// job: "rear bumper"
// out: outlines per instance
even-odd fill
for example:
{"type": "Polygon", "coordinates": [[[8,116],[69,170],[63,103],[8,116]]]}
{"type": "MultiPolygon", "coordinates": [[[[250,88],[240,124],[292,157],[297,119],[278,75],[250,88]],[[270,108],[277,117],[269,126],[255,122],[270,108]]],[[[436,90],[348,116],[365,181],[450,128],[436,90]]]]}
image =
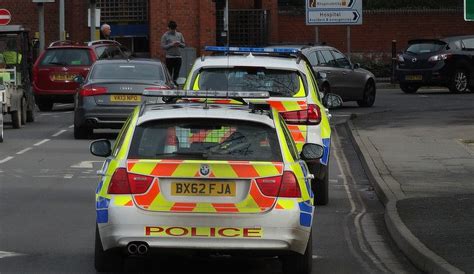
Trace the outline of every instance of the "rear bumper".
{"type": "Polygon", "coordinates": [[[75,92],[76,94],[76,89],[68,90],[51,90],[43,89],[39,88],[33,81],[33,92],[35,95],[44,96],[52,96],[56,95],[61,96],[65,95],[74,96],[75,92]]]}
{"type": "Polygon", "coordinates": [[[449,83],[452,77],[449,70],[448,70],[447,66],[435,66],[434,68],[426,69],[405,69],[397,67],[396,72],[397,78],[399,82],[405,84],[409,84],[429,86],[447,86],[449,83]],[[414,75],[422,78],[420,79],[413,79],[414,75]]]}
{"type": "Polygon", "coordinates": [[[90,108],[76,107],[75,111],[74,120],[74,124],[79,127],[102,128],[107,128],[120,129],[123,125],[129,116],[133,111],[135,107],[123,107],[98,106],[90,108]]]}
{"type": "Polygon", "coordinates": [[[135,207],[112,207],[108,208],[108,223],[99,223],[99,230],[104,250],[116,248],[125,249],[128,243],[138,241],[147,243],[152,250],[167,249],[175,249],[183,251],[197,250],[232,251],[260,251],[267,254],[278,254],[292,252],[304,253],[309,236],[311,232],[311,226],[300,226],[300,210],[297,206],[290,210],[275,209],[267,213],[261,214],[215,214],[152,212],[141,210],[135,207]],[[257,231],[261,231],[261,236],[257,237],[257,231]],[[168,234],[158,231],[168,231],[168,234]],[[213,234],[211,228],[215,229],[213,234]],[[197,229],[193,233],[193,228],[197,229]],[[243,233],[246,228],[247,233],[243,233]]]}

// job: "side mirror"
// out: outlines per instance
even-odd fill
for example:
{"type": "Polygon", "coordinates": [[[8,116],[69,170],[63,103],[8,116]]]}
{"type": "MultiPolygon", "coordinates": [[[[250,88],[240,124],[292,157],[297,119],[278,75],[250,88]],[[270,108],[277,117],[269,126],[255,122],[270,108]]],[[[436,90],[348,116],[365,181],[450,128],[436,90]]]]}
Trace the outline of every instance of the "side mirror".
{"type": "Polygon", "coordinates": [[[304,144],[300,155],[301,159],[305,161],[314,161],[319,159],[323,156],[324,150],[323,146],[322,146],[318,144],[311,143],[307,143],[305,144],[304,144]]]}
{"type": "Polygon", "coordinates": [[[353,66],[353,69],[357,69],[360,68],[360,64],[358,63],[354,63],[356,64],[353,64],[352,68],[353,66]]]}
{"type": "Polygon", "coordinates": [[[101,140],[96,140],[91,143],[90,146],[90,151],[93,155],[101,157],[107,157],[111,155],[111,144],[109,140],[105,139],[99,139],[101,140]]]}
{"type": "Polygon", "coordinates": [[[327,74],[324,72],[317,72],[317,79],[323,79],[327,78],[327,74]]]}
{"type": "Polygon", "coordinates": [[[186,81],[186,78],[182,77],[177,78],[177,81],[176,81],[178,85],[184,85],[186,81]]]}
{"type": "Polygon", "coordinates": [[[332,93],[328,93],[324,96],[323,101],[323,105],[328,108],[335,108],[340,107],[343,105],[343,101],[341,97],[338,95],[332,93]]]}
{"type": "Polygon", "coordinates": [[[73,81],[79,84],[80,84],[84,83],[84,79],[85,80],[83,76],[81,75],[76,75],[73,79],[73,81]]]}

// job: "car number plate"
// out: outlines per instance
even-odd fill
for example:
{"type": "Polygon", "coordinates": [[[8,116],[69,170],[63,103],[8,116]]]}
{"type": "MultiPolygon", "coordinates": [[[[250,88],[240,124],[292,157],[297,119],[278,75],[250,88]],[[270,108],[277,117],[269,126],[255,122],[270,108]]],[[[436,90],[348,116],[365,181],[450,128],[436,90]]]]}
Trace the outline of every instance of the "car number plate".
{"type": "Polygon", "coordinates": [[[236,186],[235,182],[221,182],[215,181],[217,182],[172,182],[171,187],[171,196],[215,196],[236,197],[236,186]]]}
{"type": "Polygon", "coordinates": [[[139,95],[111,95],[110,101],[113,102],[141,102],[141,96],[139,95]]]}
{"type": "Polygon", "coordinates": [[[63,73],[61,74],[52,74],[51,76],[51,80],[54,81],[73,81],[76,75],[75,74],[71,74],[63,73]]]}
{"type": "Polygon", "coordinates": [[[422,75],[406,75],[405,78],[405,80],[415,81],[419,81],[422,80],[422,75]]]}

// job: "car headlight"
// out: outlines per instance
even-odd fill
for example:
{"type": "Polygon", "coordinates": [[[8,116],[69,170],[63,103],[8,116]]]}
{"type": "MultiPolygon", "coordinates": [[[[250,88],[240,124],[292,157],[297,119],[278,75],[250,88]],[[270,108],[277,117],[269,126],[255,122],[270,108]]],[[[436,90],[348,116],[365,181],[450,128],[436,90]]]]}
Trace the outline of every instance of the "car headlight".
{"type": "Polygon", "coordinates": [[[404,63],[404,59],[402,55],[398,55],[397,57],[397,61],[400,63],[404,63]]]}
{"type": "Polygon", "coordinates": [[[432,56],[427,60],[430,62],[436,62],[449,59],[451,56],[451,54],[440,54],[432,56]]]}

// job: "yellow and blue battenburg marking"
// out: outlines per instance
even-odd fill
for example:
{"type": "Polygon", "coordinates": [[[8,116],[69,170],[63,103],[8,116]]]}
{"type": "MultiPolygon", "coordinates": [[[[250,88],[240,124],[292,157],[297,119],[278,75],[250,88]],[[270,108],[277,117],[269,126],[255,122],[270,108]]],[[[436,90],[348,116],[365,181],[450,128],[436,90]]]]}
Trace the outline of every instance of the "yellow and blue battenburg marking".
{"type": "Polygon", "coordinates": [[[312,206],[310,201],[303,201],[305,202],[300,202],[298,203],[300,210],[300,225],[306,227],[311,227],[314,207],[312,206]]]}

